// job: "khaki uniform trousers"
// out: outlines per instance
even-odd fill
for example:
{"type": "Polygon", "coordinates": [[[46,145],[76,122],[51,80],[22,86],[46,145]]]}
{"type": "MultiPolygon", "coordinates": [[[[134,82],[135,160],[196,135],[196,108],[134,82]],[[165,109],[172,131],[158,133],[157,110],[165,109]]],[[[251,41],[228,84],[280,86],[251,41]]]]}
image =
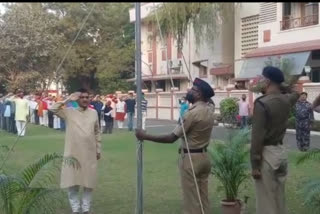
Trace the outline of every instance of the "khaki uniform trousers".
{"type": "Polygon", "coordinates": [[[260,180],[255,180],[256,194],[256,214],[287,214],[287,211],[285,201],[285,183],[287,172],[287,165],[288,164],[284,163],[277,169],[272,168],[270,164],[264,160],[262,164],[261,171],[262,176],[260,180]]]}
{"type": "MultiPolygon", "coordinates": [[[[179,167],[181,180],[183,199],[183,214],[202,214],[198,195],[196,187],[188,154],[184,154],[182,151],[181,156],[179,163],[179,167]]],[[[191,157],[193,164],[196,178],[198,186],[204,211],[204,214],[210,214],[210,208],[208,196],[208,179],[211,169],[211,165],[210,160],[207,153],[191,153],[191,157]]]]}

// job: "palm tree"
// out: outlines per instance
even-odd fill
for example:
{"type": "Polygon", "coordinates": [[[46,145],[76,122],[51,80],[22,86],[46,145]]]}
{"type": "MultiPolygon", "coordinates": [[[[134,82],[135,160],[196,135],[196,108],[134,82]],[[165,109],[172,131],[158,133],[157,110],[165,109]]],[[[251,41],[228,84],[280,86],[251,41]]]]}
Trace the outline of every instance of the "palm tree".
{"type": "Polygon", "coordinates": [[[22,172],[15,175],[9,175],[3,172],[0,173],[0,205],[1,213],[6,214],[41,214],[45,213],[48,214],[55,213],[55,207],[61,203],[61,189],[48,186],[53,185],[54,176],[57,168],[59,168],[57,164],[62,160],[64,164],[70,165],[75,168],[79,168],[80,166],[78,161],[73,158],[65,158],[62,156],[54,153],[52,154],[46,154],[36,162],[26,167],[22,172]],[[51,162],[54,164],[50,166],[51,162]]]}
{"type": "MultiPolygon", "coordinates": [[[[304,183],[304,186],[302,190],[302,194],[304,199],[304,205],[305,205],[309,208],[311,213],[319,213],[320,207],[320,179],[319,177],[317,178],[311,179],[304,183]]],[[[297,159],[297,163],[298,165],[306,162],[311,160],[320,161],[320,149],[313,149],[303,154],[297,159]]]]}

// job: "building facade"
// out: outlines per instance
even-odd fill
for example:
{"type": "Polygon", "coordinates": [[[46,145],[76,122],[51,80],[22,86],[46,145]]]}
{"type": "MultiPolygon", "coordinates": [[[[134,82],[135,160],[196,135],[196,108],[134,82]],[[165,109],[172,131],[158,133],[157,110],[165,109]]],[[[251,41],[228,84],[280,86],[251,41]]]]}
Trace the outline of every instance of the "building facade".
{"type": "MultiPolygon", "coordinates": [[[[190,84],[191,80],[197,77],[202,78],[215,88],[224,89],[231,83],[234,76],[234,67],[233,63],[234,47],[234,19],[232,18],[227,22],[223,24],[219,30],[219,35],[214,42],[214,47],[212,50],[205,42],[196,49],[195,37],[193,31],[192,26],[189,27],[187,37],[184,41],[182,51],[178,51],[177,43],[173,36],[168,36],[162,39],[158,32],[159,28],[156,22],[152,22],[146,19],[157,6],[161,6],[161,3],[141,3],[141,14],[142,24],[141,28],[142,72],[143,88],[151,92],[158,90],[166,92],[170,91],[173,86],[180,91],[186,91],[190,84]]],[[[135,9],[130,9],[130,21],[135,23],[135,9]]],[[[134,78],[128,81],[135,81],[134,78]]]]}
{"type": "Polygon", "coordinates": [[[291,62],[291,75],[304,75],[313,82],[320,82],[320,43],[319,6],[319,2],[287,2],[281,3],[265,2],[259,3],[241,3],[237,9],[235,15],[235,72],[236,80],[243,85],[250,79],[253,78],[259,74],[268,61],[279,61],[287,59],[291,62]]]}

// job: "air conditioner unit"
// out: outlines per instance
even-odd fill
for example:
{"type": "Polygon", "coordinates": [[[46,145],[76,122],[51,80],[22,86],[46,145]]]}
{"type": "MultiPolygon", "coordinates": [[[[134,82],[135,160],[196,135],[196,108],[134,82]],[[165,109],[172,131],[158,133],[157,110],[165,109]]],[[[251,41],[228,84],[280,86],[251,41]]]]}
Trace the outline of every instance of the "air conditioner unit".
{"type": "Polygon", "coordinates": [[[179,59],[174,59],[176,60],[171,60],[169,65],[171,69],[180,69],[182,66],[182,61],[179,59]]]}

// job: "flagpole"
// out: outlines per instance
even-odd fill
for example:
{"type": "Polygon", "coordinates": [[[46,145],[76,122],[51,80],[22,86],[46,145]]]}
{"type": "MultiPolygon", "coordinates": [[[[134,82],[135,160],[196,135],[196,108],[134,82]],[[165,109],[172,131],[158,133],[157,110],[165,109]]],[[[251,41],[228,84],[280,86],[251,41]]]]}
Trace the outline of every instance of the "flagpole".
{"type": "MultiPolygon", "coordinates": [[[[142,129],[142,114],[141,110],[142,92],[141,86],[142,81],[141,74],[141,19],[140,4],[138,1],[135,5],[136,18],[135,25],[135,30],[136,54],[135,52],[136,58],[136,83],[137,103],[137,127],[138,129],[142,129]]],[[[136,214],[143,214],[143,145],[142,141],[138,141],[137,146],[137,199],[136,214]]]]}

